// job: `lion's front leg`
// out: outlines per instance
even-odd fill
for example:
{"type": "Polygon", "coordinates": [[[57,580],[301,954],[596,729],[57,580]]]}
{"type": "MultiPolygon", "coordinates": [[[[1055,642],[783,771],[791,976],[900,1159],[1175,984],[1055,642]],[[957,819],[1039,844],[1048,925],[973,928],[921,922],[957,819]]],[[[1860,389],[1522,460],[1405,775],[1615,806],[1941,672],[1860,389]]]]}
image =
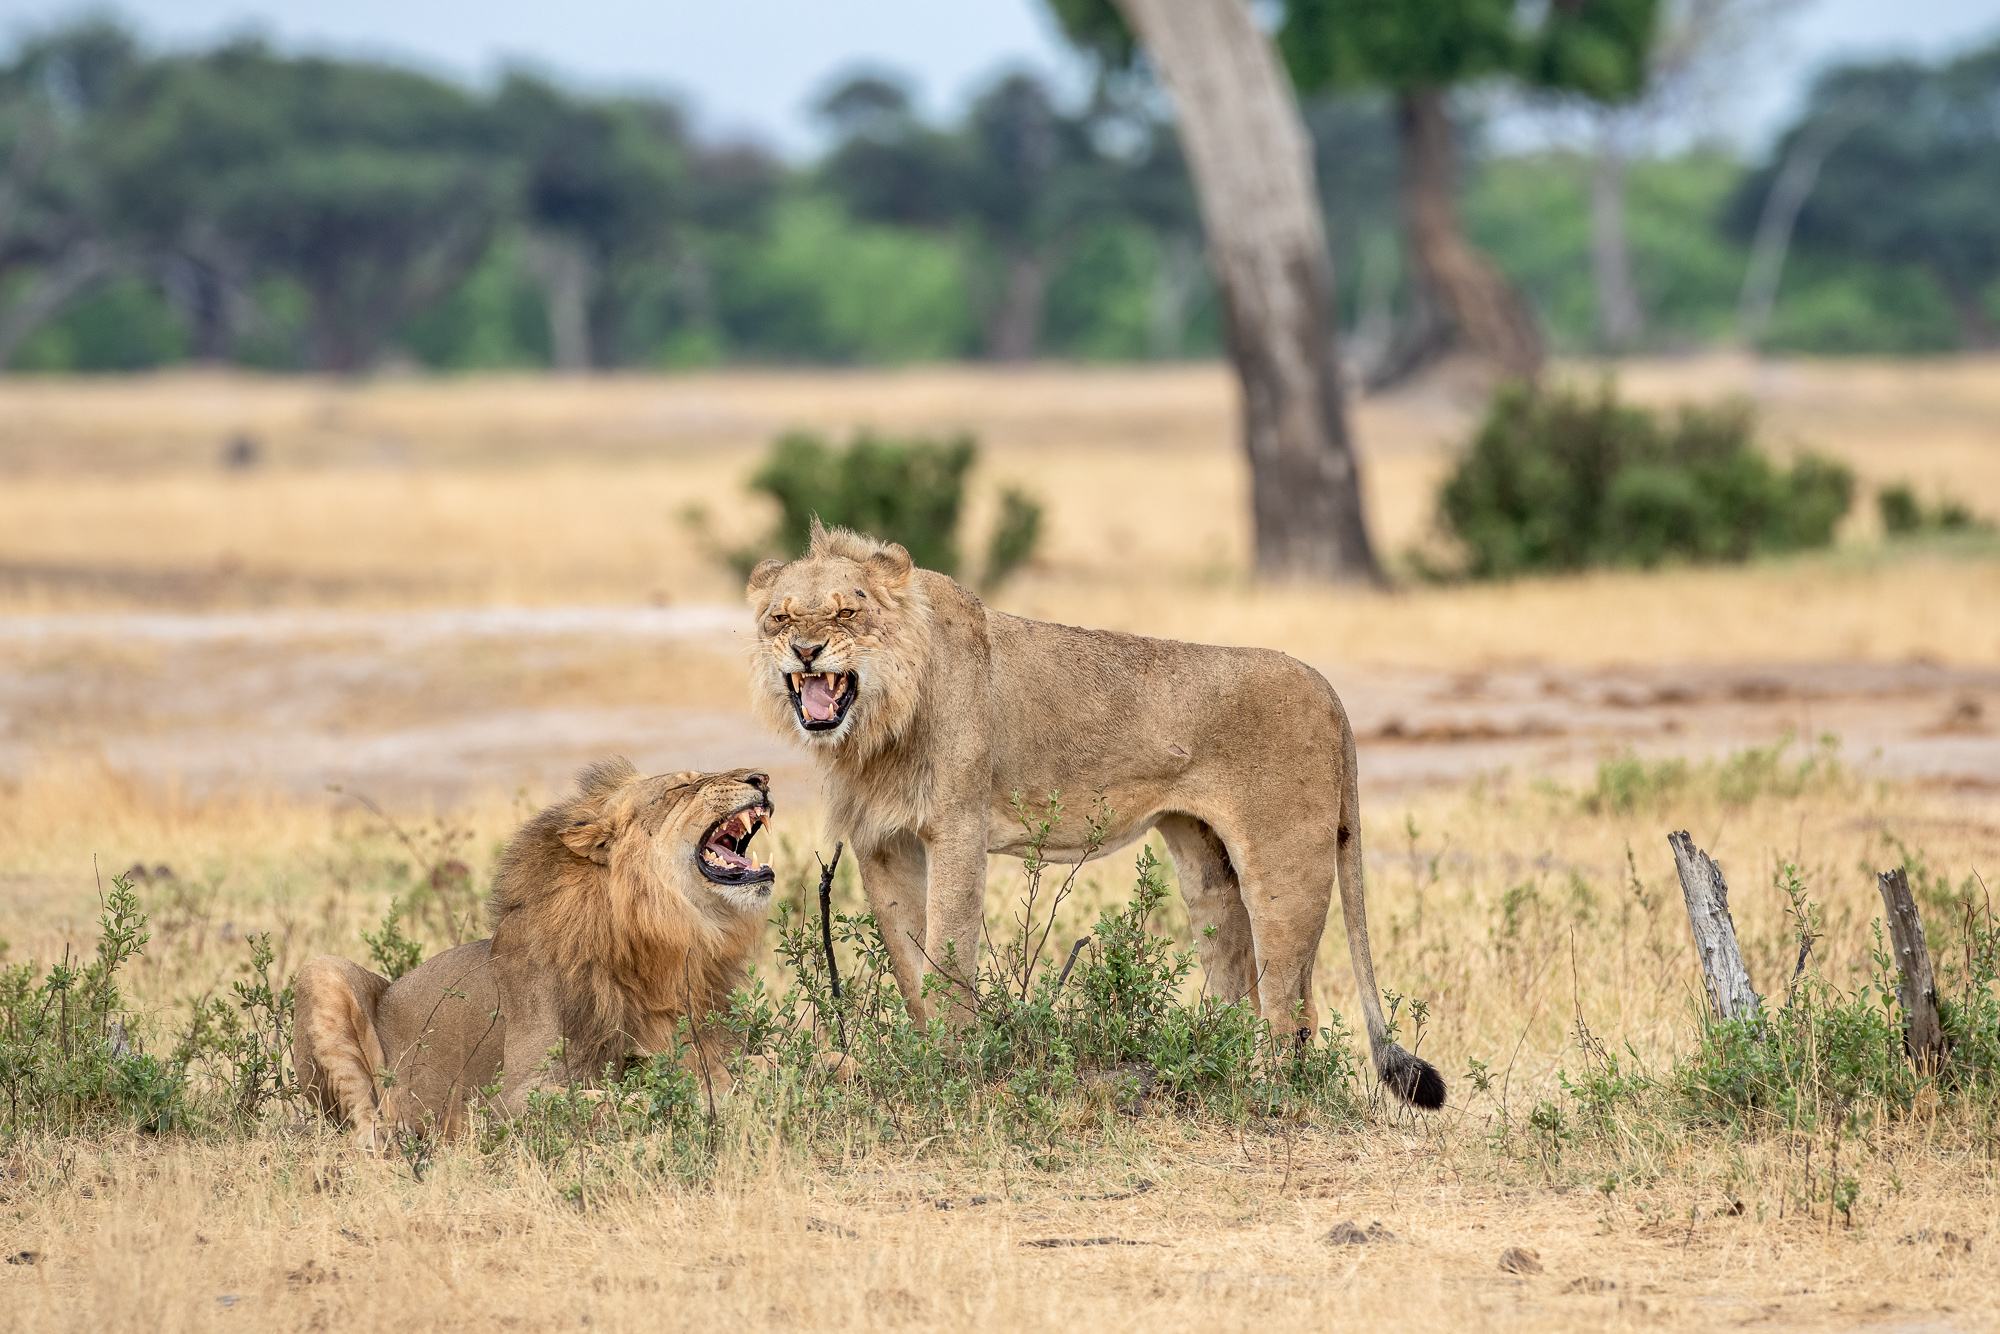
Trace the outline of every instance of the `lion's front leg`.
{"type": "Polygon", "coordinates": [[[910,831],[896,831],[872,846],[856,848],[864,891],[893,966],[898,987],[914,1015],[924,1017],[920,1001],[925,951],[929,860],[925,845],[910,831]]]}
{"type": "MultiPolygon", "coordinates": [[[[929,872],[926,900],[925,971],[949,978],[953,1010],[961,1023],[969,1021],[971,1000],[978,971],[980,945],[983,937],[987,858],[986,832],[983,826],[975,829],[953,829],[938,834],[928,842],[929,872]]],[[[919,1013],[929,1018],[929,1006],[919,1013]]]]}

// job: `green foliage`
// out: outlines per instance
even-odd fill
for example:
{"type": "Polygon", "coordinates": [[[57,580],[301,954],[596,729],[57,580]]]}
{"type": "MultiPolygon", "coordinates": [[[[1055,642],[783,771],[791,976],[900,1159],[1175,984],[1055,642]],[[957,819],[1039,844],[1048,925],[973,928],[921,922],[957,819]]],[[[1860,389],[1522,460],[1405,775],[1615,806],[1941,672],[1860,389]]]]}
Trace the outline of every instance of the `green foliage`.
{"type": "Polygon", "coordinates": [[[229,1111],[238,1123],[254,1124],[269,1101],[288,1101],[295,1091],[285,1066],[290,1052],[294,992],[292,986],[274,987],[269,972],[274,957],[268,932],[250,936],[251,957],[248,967],[250,980],[231,983],[231,997],[202,997],[193,1003],[190,1018],[177,1043],[171,1065],[184,1074],[208,1062],[227,1072],[222,1076],[229,1111]]]}
{"type": "Polygon", "coordinates": [[[75,1133],[128,1125],[159,1132],[185,1125],[191,1116],[183,1070],[136,1049],[132,1030],[135,1026],[118,986],[119,972],[142,951],[150,936],[129,879],[117,877],[105,902],[96,954],[87,964],[73,964],[67,954],[37,982],[37,966],[25,962],[0,971],[0,1088],[6,1096],[0,1142],[10,1142],[25,1133],[75,1133]]]}
{"type": "Polygon", "coordinates": [[[1948,351],[1959,346],[1959,334],[1950,304],[1930,272],[1909,264],[1879,263],[1808,249],[1788,259],[1771,320],[1760,342],[1768,350],[1827,355],[1882,353],[1910,355],[1948,351]]]}
{"type": "Polygon", "coordinates": [[[1506,0],[1331,0],[1287,0],[1277,41],[1297,86],[1308,93],[1335,86],[1382,84],[1397,88],[1446,85],[1509,72],[1519,66],[1524,54],[1524,35],[1517,23],[1517,6],[1506,0]]]}
{"type": "Polygon", "coordinates": [[[1440,519],[1464,547],[1464,574],[1481,579],[1613,565],[1655,566],[1665,561],[1743,561],[1754,555],[1828,545],[1851,500],[1853,475],[1841,465],[1807,454],[1780,471],[1752,442],[1752,417],[1746,404],[1681,408],[1670,420],[1618,401],[1608,379],[1593,396],[1571,388],[1508,384],[1499,390],[1471,447],[1439,492],[1440,519]]]}
{"type": "Polygon", "coordinates": [[[1909,537],[1932,533],[1981,530],[1991,530],[1992,521],[1982,519],[1960,501],[1941,496],[1934,506],[1924,506],[1909,483],[1898,482],[1882,487],[1877,492],[1877,505],[1885,534],[1892,538],[1909,537]]]}
{"type": "Polygon", "coordinates": [[[1543,1103],[1529,1122],[1545,1158],[1583,1129],[1622,1142],[1651,1115],[1683,1124],[1727,1123],[1752,1132],[1771,1129],[1831,1133],[1835,1157],[1823,1195],[1837,1212],[1851,1212],[1859,1187],[1838,1171],[1838,1144],[1881,1114],[1906,1114],[1925,1088],[1944,1098],[1988,1098],[2000,1083],[2000,921],[1970,875],[1956,890],[1906,847],[1901,852],[1922,909],[1950,943],[1932,939],[1948,1052],[1941,1070],[1921,1071],[1909,1057],[1897,989],[1898,967],[1885,944],[1878,918],[1868,972],[1851,990],[1826,978],[1815,953],[1824,919],[1797,866],[1786,863],[1775,872],[1774,887],[1786,900],[1793,949],[1781,952],[1789,970],[1755,1015],[1722,1022],[1703,1010],[1697,1047],[1663,1072],[1648,1072],[1628,1046],[1629,1062],[1604,1050],[1578,1017],[1576,1038],[1585,1069],[1579,1077],[1561,1071],[1560,1084],[1577,1117],[1571,1122],[1561,1104],[1543,1103]]]}
{"type": "Polygon", "coordinates": [[[1650,763],[1631,750],[1599,763],[1592,788],[1578,800],[1582,809],[1592,814],[1661,813],[1675,799],[1699,797],[1741,807],[1764,797],[1791,798],[1835,787],[1849,780],[1848,772],[1839,760],[1839,738],[1823,733],[1816,747],[1790,759],[1795,737],[1788,731],[1777,743],[1766,747],[1748,747],[1694,767],[1681,757],[1669,757],[1650,763]]]}
{"type": "Polygon", "coordinates": [[[1042,511],[1039,503],[1018,488],[1010,487],[1002,491],[1000,513],[990,538],[986,563],[981,582],[982,587],[989,590],[998,587],[1018,567],[1030,558],[1039,542],[1042,528],[1042,511]]]}
{"type": "Polygon", "coordinates": [[[66,957],[37,982],[37,966],[28,962],[0,971],[0,1144],[30,1133],[76,1134],[127,1126],[156,1133],[255,1123],[272,1100],[288,1101],[296,1092],[287,1066],[291,1045],[292,988],[275,984],[270,971],[275,958],[268,932],[250,937],[246,980],[232,981],[228,997],[197,997],[167,1059],[144,1052],[139,1023],[122,996],[117,978],[150,941],[146,917],[128,878],[118,877],[105,901],[95,958],[80,967],[66,957]]]}
{"type": "Polygon", "coordinates": [[[362,939],[368,947],[370,960],[375,970],[393,981],[418,966],[423,960],[423,945],[405,934],[400,923],[405,910],[400,899],[393,899],[376,932],[362,931],[362,939]]]}
{"type": "Polygon", "coordinates": [[[902,544],[919,566],[955,576],[959,568],[958,530],[966,476],[978,451],[970,435],[942,441],[919,438],[903,440],[859,432],[844,450],[835,450],[819,435],[794,431],[779,438],[765,464],[751,477],[751,487],[777,499],[783,513],[773,543],[789,557],[804,554],[812,518],[902,544]]]}
{"type": "Polygon", "coordinates": [[[214,270],[248,266],[295,281],[308,300],[307,343],[314,366],[338,370],[364,369],[403,320],[442,296],[476,264],[507,205],[512,184],[507,164],[490,151],[478,101],[462,89],[424,75],[367,63],[279,57],[254,42],[238,42],[208,54],[150,61],[121,86],[98,131],[107,196],[122,228],[149,246],[190,255],[198,281],[216,280],[214,270]]]}
{"type": "MultiPolygon", "coordinates": [[[[1067,953],[1047,948],[1078,871],[1073,867],[1049,895],[1041,849],[1064,813],[1057,793],[1038,807],[1015,801],[1027,845],[1027,882],[1009,938],[989,945],[976,978],[965,980],[955,944],[928,979],[942,1014],[927,1026],[912,1022],[896,989],[886,947],[872,915],[834,917],[836,946],[855,962],[843,968],[842,998],[834,1001],[813,925],[781,912],[779,955],[796,981],[781,997],[757,991],[743,998],[730,1022],[749,1048],[771,1054],[781,1069],[808,1075],[842,1024],[859,1071],[851,1088],[893,1110],[906,1136],[986,1120],[1037,1153],[1061,1153],[1063,1099],[1080,1091],[1101,1097],[1108,1110],[1130,1110],[1146,1086],[1180,1105],[1235,1115],[1296,1110],[1346,1119],[1357,1113],[1357,1068],[1338,1015],[1305,1050],[1257,1018],[1248,1004],[1182,999],[1196,958],[1151,928],[1152,919],[1168,892],[1164,867],[1147,848],[1138,857],[1133,895],[1122,907],[1105,911],[1067,953]]],[[[1084,846],[1100,844],[1110,816],[1100,800],[1085,821],[1084,846]]]]}
{"type": "Polygon", "coordinates": [[[26,338],[15,354],[11,369],[41,373],[129,371],[143,369],[182,359],[188,351],[186,334],[170,306],[154,288],[137,277],[124,277],[110,282],[26,338]]]}
{"type": "MultiPolygon", "coordinates": [[[[813,519],[903,544],[917,565],[956,577],[960,569],[959,533],[966,477],[977,459],[977,448],[970,435],[948,440],[887,438],[863,431],[839,451],[815,434],[795,431],[780,437],[749,485],[778,501],[782,514],[776,529],[761,545],[727,553],[727,560],[743,574],[768,554],[790,559],[805,552],[813,519]]],[[[1041,508],[1026,492],[1011,487],[1001,493],[999,515],[990,539],[980,585],[993,589],[1032,555],[1041,533],[1041,508]]]]}
{"type": "MultiPolygon", "coordinates": [[[[368,366],[404,356],[449,371],[551,364],[561,324],[566,356],[605,366],[685,367],[730,360],[890,363],[971,355],[1124,358],[1214,355],[1223,339],[1187,170],[1122,19],[1110,0],[1051,0],[1057,17],[1106,74],[1081,106],[1014,72],[995,79],[952,121],[925,120],[893,76],[849,79],[822,102],[831,148],[819,161],[792,168],[743,145],[704,143],[667,98],[583,92],[519,71],[478,89],[374,60],[291,57],[240,39],[205,51],[152,51],[114,23],[96,18],[24,37],[0,69],[0,142],[10,206],[0,224],[0,311],[22,315],[12,367],[49,372],[139,369],[191,357],[279,369],[368,366]]],[[[1929,66],[1893,61],[1830,74],[1786,144],[1866,100],[1875,111],[1832,155],[1806,208],[1763,343],[1780,351],[1917,353],[1982,342],[2000,319],[2000,273],[1982,181],[1996,140],[1976,114],[1994,78],[1990,49],[1929,66]]],[[[1411,298],[1398,236],[1395,90],[1495,75],[1615,104],[1637,90],[1657,0],[1603,0],[1526,8],[1496,0],[1289,0],[1278,34],[1305,95],[1343,314],[1361,347],[1377,346],[1411,298]]],[[[1716,153],[1630,165],[1626,222],[1650,342],[1674,349],[1729,333],[1746,242],[1780,159],[1752,172],[1716,153]]],[[[1463,200],[1469,235],[1528,293],[1555,347],[1591,348],[1597,330],[1588,252],[1587,159],[1558,153],[1484,157],[1463,200]]]]}
{"type": "Polygon", "coordinates": [[[1629,100],[1643,89],[1657,18],[1658,0],[1593,0],[1526,11],[1509,0],[1286,0],[1277,42],[1298,87],[1307,93],[1344,85],[1378,84],[1400,89],[1458,84],[1496,75],[1511,75],[1535,86],[1574,92],[1607,104],[1629,100]]]}
{"type": "Polygon", "coordinates": [[[1743,181],[1728,222],[1739,235],[1748,237],[1787,155],[1802,139],[1839,133],[1797,218],[1793,241],[1802,254],[1863,261],[1882,272],[1899,268],[1928,276],[1932,292],[1943,298],[1960,345],[1978,347],[1992,342],[1995,316],[1987,303],[2000,276],[2000,211],[1992,206],[1992,181],[2000,178],[2000,125],[1990,111],[2000,91],[2000,41],[1930,65],[1902,58],[1836,67],[1816,79],[1803,115],[1774,148],[1771,161],[1743,181]]]}
{"type": "MultiPolygon", "coordinates": [[[[1718,152],[1703,150],[1676,157],[1634,161],[1626,172],[1625,224],[1636,292],[1647,319],[1646,340],[1669,349],[1709,343],[1731,333],[1747,254],[1714,226],[1714,219],[1741,178],[1742,164],[1718,152]]],[[[1467,233],[1530,298],[1553,346],[1571,352],[1595,349],[1600,335],[1591,258],[1590,181],[1593,162],[1582,153],[1545,152],[1484,160],[1470,175],[1463,205],[1467,233]]]]}
{"type": "Polygon", "coordinates": [[[838,362],[889,363],[940,359],[963,354],[972,347],[975,320],[963,249],[950,237],[916,229],[857,220],[837,199],[803,194],[778,204],[768,231],[735,237],[717,245],[721,333],[730,343],[771,356],[838,362]]]}

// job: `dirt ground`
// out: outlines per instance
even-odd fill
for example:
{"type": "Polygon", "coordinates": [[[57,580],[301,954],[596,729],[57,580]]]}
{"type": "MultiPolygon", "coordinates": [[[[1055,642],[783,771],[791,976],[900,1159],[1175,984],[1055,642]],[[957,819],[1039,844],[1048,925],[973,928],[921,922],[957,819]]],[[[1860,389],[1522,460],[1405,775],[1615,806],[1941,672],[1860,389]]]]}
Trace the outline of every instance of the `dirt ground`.
{"type": "MultiPolygon", "coordinates": [[[[1336,683],[1364,736],[1364,781],[1375,787],[1462,780],[1479,771],[1572,774],[1621,749],[1701,757],[1794,735],[1838,734],[1848,759],[1882,776],[1964,784],[2000,783],[2000,562],[1988,542],[1880,547],[1869,485],[1898,478],[2000,515],[2000,361],[1768,363],[1709,357],[1619,367],[1624,392],[1649,403],[1750,395],[1774,449],[1813,448],[1848,460],[1864,482],[1839,552],[1745,569],[1603,574],[1492,587],[1330,592],[1258,589],[1245,582],[1246,476],[1232,439],[1232,385],[1221,368],[938,368],[893,372],[745,372],[567,381],[508,377],[351,383],[217,373],[0,384],[0,776],[18,779],[47,759],[101,756],[117,770],[202,791],[270,785],[297,795],[344,783],[392,803],[454,802],[478,791],[550,793],[583,760],[613,748],[661,768],[744,759],[773,766],[793,791],[808,780],[795,755],[750,724],[739,672],[747,643],[738,592],[712,548],[766,528],[770,509],[742,486],[770,437],[788,427],[974,432],[985,450],[967,517],[976,539],[999,482],[1028,486],[1050,510],[1044,553],[995,603],[1043,619],[1293,651],[1336,683]],[[246,440],[255,464],[227,467],[226,451],[246,440]]],[[[1356,408],[1375,534],[1391,556],[1426,535],[1430,490],[1473,421],[1474,391],[1448,379],[1356,408]]]]}

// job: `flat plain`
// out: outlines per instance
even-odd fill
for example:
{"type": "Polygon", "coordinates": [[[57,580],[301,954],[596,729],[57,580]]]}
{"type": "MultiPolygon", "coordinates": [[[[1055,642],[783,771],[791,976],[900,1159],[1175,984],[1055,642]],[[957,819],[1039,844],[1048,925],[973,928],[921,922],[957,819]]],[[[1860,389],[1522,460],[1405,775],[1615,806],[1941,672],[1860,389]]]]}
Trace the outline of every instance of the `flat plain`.
{"type": "MultiPolygon", "coordinates": [[[[1812,967],[1843,987],[1866,977],[1877,871],[1915,850],[1954,883],[1992,874],[2000,844],[2000,553],[1987,538],[1884,544],[1868,498],[1890,480],[2000,516],[2000,361],[1768,363],[1712,357],[1609,367],[1640,402],[1751,396],[1772,449],[1835,454],[1862,478],[1861,500],[1833,552],[1751,565],[1376,591],[1271,589],[1247,580],[1246,475],[1232,444],[1233,392],[1221,368],[734,372],[672,377],[335,381],[189,373],[120,380],[0,380],[0,931],[9,964],[90,951],[102,881],[137,865],[153,938],[128,984],[161,1051],[193,998],[243,977],[250,934],[271,932],[281,972],[324,950],[351,954],[426,858],[461,858],[481,884],[503,839],[586,759],[622,750],[649,770],[761,763],[775,772],[782,895],[803,907],[819,818],[811,772],[748,716],[740,591],[715,553],[773,520],[743,482],[779,430],[974,433],[983,447],[967,514],[973,551],[1002,483],[1035,492],[1049,512],[1044,550],[994,601],[1051,620],[1292,651],[1340,687],[1361,734],[1371,915],[1383,984],[1429,1005],[1422,1049],[1453,1083],[1444,1113],[1411,1117],[1374,1100],[1350,1121],[1197,1116],[1154,1099],[1132,1115],[1083,1099],[1063,1112],[1060,1153],[1032,1152],[983,1123],[928,1140],[776,1138],[740,1108],[721,1120],[714,1169],[697,1184],[648,1172],[615,1146],[559,1173],[522,1154],[446,1150],[419,1182],[404,1164],[358,1158],[325,1127],[275,1111],[249,1135],[20,1138],[0,1153],[1,1325],[10,1328],[915,1326],[1292,1327],[1983,1329],[2000,1322],[1992,1275],[2000,1192],[1992,1103],[1945,1101],[1874,1121],[1859,1139],[1643,1116],[1562,1142],[1524,1128],[1603,1048],[1661,1072],[1696,1045],[1699,983],[1664,834],[1686,827],[1728,870],[1753,982],[1774,996],[1794,977],[1794,929],[1773,878],[1792,862],[1825,915],[1812,967]],[[1503,1272],[1504,1247],[1538,1251],[1541,1272],[1503,1272]],[[1842,1212],[1829,1193],[1847,1172],[1859,1196],[1842,1212]],[[1373,1241],[1327,1242],[1349,1220],[1373,1241]]],[[[1357,406],[1373,533],[1390,557],[1430,538],[1430,493],[1474,420],[1472,392],[1444,383],[1357,406]]],[[[1093,867],[1057,934],[1065,943],[1130,888],[1123,858],[1093,867]]],[[[1317,976],[1323,1007],[1355,1013],[1344,940],[1330,927],[1317,976]]],[[[1003,930],[1020,871],[996,860],[989,911],[1003,930]]],[[[1170,899],[1157,925],[1185,942],[1186,917],[1170,899]]]]}

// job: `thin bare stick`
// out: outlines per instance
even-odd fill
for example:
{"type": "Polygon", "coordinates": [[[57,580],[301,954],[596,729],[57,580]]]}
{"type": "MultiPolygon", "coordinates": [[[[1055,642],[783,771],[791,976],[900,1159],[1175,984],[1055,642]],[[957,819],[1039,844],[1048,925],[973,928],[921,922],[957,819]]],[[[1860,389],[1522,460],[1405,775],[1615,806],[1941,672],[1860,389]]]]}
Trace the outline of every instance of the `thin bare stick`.
{"type": "Polygon", "coordinates": [[[1065,964],[1060,973],[1055,991],[1059,994],[1074,966],[1083,948],[1090,943],[1091,936],[1084,936],[1079,938],[1074,944],[1065,964]]]}
{"type": "Polygon", "coordinates": [[[833,879],[844,848],[843,841],[837,843],[831,862],[821,861],[822,871],[819,888],[819,899],[821,910],[822,939],[835,1009],[835,1015],[840,1049],[845,1054],[849,1049],[844,1023],[844,1015],[839,1006],[841,990],[830,924],[830,903],[833,879]]]}

